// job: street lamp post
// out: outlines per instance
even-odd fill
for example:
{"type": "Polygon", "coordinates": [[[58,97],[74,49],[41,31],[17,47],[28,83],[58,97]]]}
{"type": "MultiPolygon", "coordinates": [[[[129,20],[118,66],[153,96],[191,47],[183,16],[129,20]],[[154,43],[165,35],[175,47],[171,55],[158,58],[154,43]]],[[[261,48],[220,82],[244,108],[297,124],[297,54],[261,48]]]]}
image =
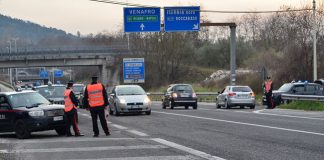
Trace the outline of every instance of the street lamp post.
{"type": "Polygon", "coordinates": [[[316,4],[315,0],[313,0],[313,76],[314,82],[317,78],[317,61],[316,46],[316,4]]]}

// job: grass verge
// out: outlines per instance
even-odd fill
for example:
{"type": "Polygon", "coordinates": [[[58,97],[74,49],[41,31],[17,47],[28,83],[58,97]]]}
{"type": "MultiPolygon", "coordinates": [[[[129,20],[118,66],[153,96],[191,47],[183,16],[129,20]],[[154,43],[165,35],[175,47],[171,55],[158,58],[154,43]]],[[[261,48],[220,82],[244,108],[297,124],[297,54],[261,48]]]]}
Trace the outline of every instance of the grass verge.
{"type": "Polygon", "coordinates": [[[309,111],[324,111],[324,104],[323,102],[307,101],[294,101],[288,104],[283,104],[279,106],[279,108],[286,109],[293,109],[309,111]]]}

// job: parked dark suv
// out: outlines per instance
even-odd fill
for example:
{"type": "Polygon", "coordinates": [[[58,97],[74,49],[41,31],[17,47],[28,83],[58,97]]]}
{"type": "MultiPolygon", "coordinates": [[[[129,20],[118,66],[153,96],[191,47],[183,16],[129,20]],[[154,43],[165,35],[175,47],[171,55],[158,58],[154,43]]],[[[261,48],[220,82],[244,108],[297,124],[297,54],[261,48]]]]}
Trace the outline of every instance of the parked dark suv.
{"type": "Polygon", "coordinates": [[[31,132],[43,131],[50,130],[55,130],[60,135],[64,135],[66,132],[66,125],[64,114],[64,106],[51,104],[48,100],[38,93],[34,91],[26,91],[22,92],[0,92],[0,133],[7,132],[15,132],[18,138],[22,139],[30,137],[31,132]]]}
{"type": "MultiPolygon", "coordinates": [[[[278,105],[284,102],[283,101],[281,98],[282,93],[283,94],[287,94],[304,95],[323,95],[323,86],[319,84],[315,83],[300,82],[296,82],[294,83],[286,83],[281,86],[278,90],[274,90],[273,93],[273,98],[277,106],[278,105]]],[[[266,103],[267,105],[265,96],[263,96],[263,102],[264,106],[266,103]]]]}
{"type": "Polygon", "coordinates": [[[171,108],[172,109],[177,106],[185,106],[185,109],[188,109],[190,105],[191,107],[192,105],[193,109],[197,109],[197,98],[196,94],[193,89],[191,85],[187,84],[173,84],[172,86],[171,84],[164,95],[164,99],[162,101],[162,106],[164,110],[167,106],[171,108]]]}

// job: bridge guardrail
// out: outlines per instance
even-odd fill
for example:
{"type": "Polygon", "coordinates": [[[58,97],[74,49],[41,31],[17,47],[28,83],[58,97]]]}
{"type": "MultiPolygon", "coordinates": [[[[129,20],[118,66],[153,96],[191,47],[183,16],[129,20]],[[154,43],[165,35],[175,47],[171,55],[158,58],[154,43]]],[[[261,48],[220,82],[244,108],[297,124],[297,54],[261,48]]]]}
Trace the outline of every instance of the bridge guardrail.
{"type": "MultiPolygon", "coordinates": [[[[215,102],[216,98],[216,96],[219,94],[216,92],[196,92],[197,98],[198,98],[198,102],[215,102]]],[[[150,96],[148,96],[152,99],[150,100],[157,101],[161,101],[164,97],[164,93],[162,92],[150,92],[150,96]]]]}
{"type": "Polygon", "coordinates": [[[319,101],[324,102],[324,96],[310,95],[300,95],[286,94],[282,94],[281,97],[282,100],[294,100],[309,101],[319,101]]]}

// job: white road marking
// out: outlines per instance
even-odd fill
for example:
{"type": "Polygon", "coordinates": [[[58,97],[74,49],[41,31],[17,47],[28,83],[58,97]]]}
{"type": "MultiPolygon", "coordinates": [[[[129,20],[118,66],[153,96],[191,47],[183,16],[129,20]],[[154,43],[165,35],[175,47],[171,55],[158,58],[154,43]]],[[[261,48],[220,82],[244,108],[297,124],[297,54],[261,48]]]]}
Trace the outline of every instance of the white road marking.
{"type": "Polygon", "coordinates": [[[200,151],[184,146],[177,144],[173,142],[168,141],[163,139],[157,138],[153,138],[152,140],[167,146],[178,149],[182,151],[186,152],[199,157],[210,160],[225,160],[225,159],[215,156],[213,156],[204,152],[200,151]]]}
{"type": "Polygon", "coordinates": [[[79,142],[85,142],[92,141],[90,142],[99,141],[112,141],[119,140],[117,141],[124,140],[136,140],[136,138],[99,138],[101,137],[95,138],[85,138],[87,137],[80,138],[70,137],[72,138],[54,139],[36,139],[30,140],[32,139],[26,140],[10,140],[2,139],[0,140],[0,144],[7,143],[17,143],[21,144],[36,143],[62,143],[79,142]]]}
{"type": "Polygon", "coordinates": [[[257,127],[268,128],[272,129],[288,131],[293,132],[309,134],[315,135],[324,136],[324,133],[320,133],[307,131],[291,129],[278,127],[262,125],[250,123],[246,123],[242,122],[233,121],[218,119],[203,117],[194,116],[181,114],[172,113],[168,113],[164,112],[152,111],[156,113],[157,113],[173,115],[185,117],[200,119],[215,121],[224,122],[228,123],[239,124],[244,125],[257,127]]]}
{"type": "Polygon", "coordinates": [[[128,128],[120,125],[114,124],[110,125],[112,126],[119,129],[124,130],[128,129],[128,128]]]}
{"type": "Polygon", "coordinates": [[[113,158],[108,158],[92,159],[68,159],[71,160],[196,160],[198,159],[190,155],[186,155],[188,156],[154,156],[138,157],[129,157],[113,158]]]}
{"type": "MultiPolygon", "coordinates": [[[[262,110],[257,110],[252,112],[244,111],[235,111],[233,112],[244,113],[252,113],[265,115],[278,116],[284,117],[297,118],[303,119],[318,120],[323,120],[324,122],[324,118],[317,118],[309,117],[297,116],[282,114],[284,115],[280,114],[266,113],[260,113],[262,112],[266,110],[267,109],[260,109],[262,110]]],[[[207,110],[222,111],[231,111],[229,110],[218,110],[210,109],[200,108],[200,110],[207,110]]]]}
{"type": "Polygon", "coordinates": [[[161,149],[168,148],[167,146],[161,145],[137,145],[135,146],[116,146],[98,147],[92,147],[74,148],[57,148],[39,149],[26,149],[10,150],[4,149],[6,150],[0,150],[0,153],[46,153],[65,152],[71,152],[90,151],[99,151],[118,150],[122,150],[141,149],[161,149]]]}
{"type": "Polygon", "coordinates": [[[150,136],[145,133],[141,132],[140,132],[136,130],[126,130],[129,132],[139,136],[145,137],[146,136],[150,136]]]}
{"type": "Polygon", "coordinates": [[[265,110],[266,109],[261,109],[263,110],[258,110],[252,112],[254,113],[259,113],[265,110]]]}
{"type": "Polygon", "coordinates": [[[297,118],[304,119],[319,120],[323,120],[324,122],[324,118],[317,118],[307,117],[299,116],[285,115],[278,114],[268,113],[255,113],[258,114],[264,115],[279,116],[284,117],[297,118]]]}

